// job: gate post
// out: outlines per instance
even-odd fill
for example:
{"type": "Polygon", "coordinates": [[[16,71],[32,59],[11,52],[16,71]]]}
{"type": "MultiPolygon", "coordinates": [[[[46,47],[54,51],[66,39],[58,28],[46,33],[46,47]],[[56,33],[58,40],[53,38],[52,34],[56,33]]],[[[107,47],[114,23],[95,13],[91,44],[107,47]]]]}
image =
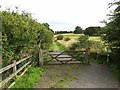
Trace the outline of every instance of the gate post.
{"type": "Polygon", "coordinates": [[[88,64],[90,63],[90,48],[87,48],[85,52],[85,58],[88,64]]]}
{"type": "Polygon", "coordinates": [[[17,75],[15,74],[17,70],[16,64],[16,60],[13,60],[13,62],[15,66],[13,68],[13,72],[15,76],[15,80],[17,75]]]}
{"type": "Polygon", "coordinates": [[[86,49],[85,54],[85,60],[88,64],[88,49],[86,49]]]}
{"type": "Polygon", "coordinates": [[[39,65],[42,66],[43,64],[43,53],[41,47],[41,41],[39,44],[39,65]]]}

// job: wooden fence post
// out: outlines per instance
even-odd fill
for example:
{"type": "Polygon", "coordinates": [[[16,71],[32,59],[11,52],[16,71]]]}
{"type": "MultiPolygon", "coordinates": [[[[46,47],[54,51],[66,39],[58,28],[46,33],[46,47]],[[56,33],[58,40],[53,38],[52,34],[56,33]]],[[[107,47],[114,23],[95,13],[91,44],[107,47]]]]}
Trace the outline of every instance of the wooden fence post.
{"type": "Polygon", "coordinates": [[[86,60],[85,57],[85,52],[83,52],[83,63],[87,62],[84,60],[86,60]]]}
{"type": "MultiPolygon", "coordinates": [[[[17,70],[16,64],[16,60],[15,60],[12,62],[16,65],[13,67],[13,73],[15,74],[17,70]]],[[[15,77],[16,79],[16,74],[15,77]]]]}
{"type": "Polygon", "coordinates": [[[88,64],[88,49],[86,49],[85,54],[85,60],[88,64]]]}
{"type": "Polygon", "coordinates": [[[107,54],[107,62],[109,62],[109,54],[107,54]]]}
{"type": "Polygon", "coordinates": [[[42,49],[40,49],[39,52],[39,65],[43,65],[43,58],[42,49]]]}
{"type": "Polygon", "coordinates": [[[90,52],[90,46],[87,50],[88,54],[88,64],[90,64],[90,54],[91,50],[90,52]]]}
{"type": "Polygon", "coordinates": [[[97,52],[96,60],[98,60],[98,58],[99,52],[97,52]]]}
{"type": "Polygon", "coordinates": [[[43,53],[41,47],[41,41],[39,44],[39,65],[43,65],[43,53]]]}

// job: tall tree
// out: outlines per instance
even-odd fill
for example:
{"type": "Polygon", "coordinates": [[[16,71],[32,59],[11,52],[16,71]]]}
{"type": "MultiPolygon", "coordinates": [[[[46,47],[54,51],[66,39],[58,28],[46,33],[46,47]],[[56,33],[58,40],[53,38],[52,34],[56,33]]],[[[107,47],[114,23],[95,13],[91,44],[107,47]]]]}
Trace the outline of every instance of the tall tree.
{"type": "Polygon", "coordinates": [[[84,34],[87,35],[91,36],[94,35],[98,35],[99,30],[100,32],[101,27],[89,27],[85,29],[84,34]]]}
{"type": "Polygon", "coordinates": [[[111,2],[110,6],[116,5],[117,7],[116,8],[110,16],[110,20],[109,18],[110,22],[106,24],[105,31],[105,36],[103,36],[103,38],[105,41],[105,43],[107,43],[111,50],[114,54],[114,56],[117,58],[115,60],[117,64],[119,62],[120,65],[120,54],[119,56],[120,52],[120,1],[116,1],[112,3],[111,2]]]}
{"type": "Polygon", "coordinates": [[[55,32],[49,27],[51,26],[47,23],[42,23],[43,27],[44,26],[49,30],[53,32],[55,32]]]}
{"type": "Polygon", "coordinates": [[[82,34],[82,28],[80,26],[76,26],[75,31],[74,29],[74,34],[82,34]]]}

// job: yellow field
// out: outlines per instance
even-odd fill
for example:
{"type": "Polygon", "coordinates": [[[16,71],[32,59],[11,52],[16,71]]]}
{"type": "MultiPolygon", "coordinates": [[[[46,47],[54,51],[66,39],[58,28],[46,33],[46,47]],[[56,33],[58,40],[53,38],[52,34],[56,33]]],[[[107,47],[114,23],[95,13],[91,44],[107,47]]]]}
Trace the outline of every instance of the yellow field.
{"type": "MultiPolygon", "coordinates": [[[[69,47],[72,43],[77,42],[77,39],[82,35],[84,34],[74,34],[70,33],[72,34],[60,34],[63,35],[64,38],[67,37],[71,38],[70,39],[69,41],[64,41],[64,39],[63,40],[58,40],[58,42],[59,42],[67,47],[69,47]]],[[[101,41],[101,38],[98,36],[91,36],[90,35],[89,40],[96,41],[101,41]]],[[[55,39],[58,35],[54,35],[55,39]]]]}

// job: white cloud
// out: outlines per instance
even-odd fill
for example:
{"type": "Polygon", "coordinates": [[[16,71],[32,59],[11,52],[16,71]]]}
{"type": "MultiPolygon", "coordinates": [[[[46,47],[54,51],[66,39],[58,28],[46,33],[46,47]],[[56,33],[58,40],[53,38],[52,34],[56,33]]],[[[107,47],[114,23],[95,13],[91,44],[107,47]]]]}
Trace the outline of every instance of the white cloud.
{"type": "Polygon", "coordinates": [[[25,10],[34,14],[33,17],[37,19],[41,22],[48,22],[53,30],[73,30],[73,26],[75,29],[75,26],[79,25],[80,26],[83,28],[85,28],[89,26],[97,26],[102,24],[98,23],[103,20],[108,12],[107,7],[108,9],[108,3],[112,0],[0,0],[0,5],[2,5],[4,7],[9,6],[13,7],[14,6],[19,6],[20,8],[20,10],[25,10]]]}

